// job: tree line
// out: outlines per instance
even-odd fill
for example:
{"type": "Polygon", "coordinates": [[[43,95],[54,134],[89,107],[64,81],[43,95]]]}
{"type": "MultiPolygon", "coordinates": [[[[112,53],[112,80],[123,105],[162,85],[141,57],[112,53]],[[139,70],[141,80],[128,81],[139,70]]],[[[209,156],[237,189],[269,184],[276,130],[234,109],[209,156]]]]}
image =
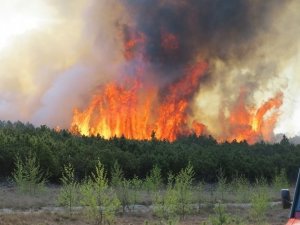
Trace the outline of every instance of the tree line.
{"type": "Polygon", "coordinates": [[[35,127],[28,123],[4,121],[0,121],[0,177],[5,178],[10,177],[16,166],[16,160],[26,158],[30,152],[36,155],[41,168],[47,175],[50,182],[60,182],[60,180],[64,165],[71,164],[76,172],[75,177],[79,180],[93,173],[98,160],[108,169],[107,174],[110,179],[114,163],[118,162],[126,178],[130,179],[137,177],[144,179],[156,165],[162,171],[162,178],[166,184],[169,173],[177,174],[190,164],[194,170],[194,177],[196,181],[214,182],[218,180],[218,171],[222,170],[227,180],[231,180],[238,175],[242,175],[250,181],[263,177],[267,180],[272,180],[279,171],[285,170],[289,179],[294,180],[300,166],[300,145],[291,144],[285,136],[279,143],[270,143],[260,142],[250,146],[246,141],[239,143],[235,141],[231,142],[218,143],[212,136],[200,136],[192,135],[180,138],[172,143],[166,140],[157,140],[153,132],[151,140],[130,140],[123,137],[115,137],[107,140],[100,136],[87,137],[72,134],[67,130],[56,131],[46,126],[35,127]]]}

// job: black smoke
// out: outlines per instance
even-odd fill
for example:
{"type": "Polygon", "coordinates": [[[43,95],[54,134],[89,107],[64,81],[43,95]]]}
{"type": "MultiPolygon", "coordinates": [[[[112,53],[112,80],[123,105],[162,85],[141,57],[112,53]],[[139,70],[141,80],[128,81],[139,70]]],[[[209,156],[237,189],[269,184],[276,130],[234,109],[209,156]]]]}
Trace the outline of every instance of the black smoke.
{"type": "Polygon", "coordinates": [[[149,61],[154,64],[166,69],[177,68],[193,62],[198,55],[208,58],[219,58],[223,60],[234,57],[239,58],[247,54],[257,47],[253,42],[254,39],[261,31],[268,32],[270,14],[274,9],[278,9],[287,2],[286,1],[276,0],[267,1],[239,0],[189,0],[185,1],[141,0],[127,0],[125,4],[136,23],[136,29],[140,32],[144,33],[147,38],[145,53],[149,61]],[[162,32],[168,32],[175,35],[178,39],[179,47],[171,53],[165,50],[161,44],[162,32]]]}

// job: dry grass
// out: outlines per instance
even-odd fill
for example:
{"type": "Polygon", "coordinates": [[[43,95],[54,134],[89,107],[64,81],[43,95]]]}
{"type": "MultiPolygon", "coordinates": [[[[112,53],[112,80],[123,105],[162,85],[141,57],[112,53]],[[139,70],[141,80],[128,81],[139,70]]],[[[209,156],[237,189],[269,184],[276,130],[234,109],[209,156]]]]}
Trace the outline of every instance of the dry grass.
{"type": "MultiPolygon", "coordinates": [[[[46,187],[44,191],[36,195],[31,195],[18,192],[16,188],[11,186],[0,186],[0,209],[6,208],[17,209],[38,209],[42,207],[54,207],[58,206],[57,198],[60,188],[56,186],[50,186],[46,187]]],[[[201,197],[203,203],[213,203],[219,200],[219,194],[214,190],[210,192],[210,187],[206,186],[204,192],[200,193],[201,197]]],[[[142,190],[138,194],[138,204],[145,205],[151,205],[151,198],[152,194],[146,191],[142,190]]],[[[229,188],[225,191],[223,202],[228,203],[233,203],[237,202],[237,198],[236,193],[229,188]]],[[[276,190],[272,187],[270,187],[269,192],[271,195],[271,201],[280,201],[280,190],[276,190]]],[[[194,191],[194,202],[198,203],[197,201],[199,193],[194,191]]],[[[293,188],[290,193],[293,194],[293,188]]]]}
{"type": "MultiPolygon", "coordinates": [[[[62,224],[67,225],[76,225],[93,224],[93,222],[87,220],[83,214],[82,210],[77,211],[77,213],[71,217],[61,210],[55,211],[54,207],[58,207],[57,198],[59,191],[59,187],[48,187],[41,193],[34,196],[27,194],[18,193],[17,188],[10,186],[0,186],[0,210],[3,209],[0,213],[0,225],[58,225],[62,224]],[[45,210],[35,211],[36,209],[40,209],[43,207],[49,207],[49,211],[45,210]],[[12,209],[12,212],[8,213],[3,212],[5,208],[12,209]]],[[[120,215],[117,218],[117,225],[143,225],[146,219],[150,225],[154,225],[159,224],[158,218],[154,217],[150,211],[144,212],[142,211],[138,213],[128,213],[124,216],[120,215]]],[[[267,217],[268,225],[282,225],[286,223],[288,216],[289,210],[283,210],[280,205],[276,205],[269,210],[266,216],[267,217]]],[[[199,225],[213,214],[213,209],[208,207],[204,208],[201,208],[199,213],[196,215],[190,215],[185,220],[180,222],[180,225],[199,225]]],[[[247,223],[244,225],[254,225],[253,218],[249,217],[249,207],[235,207],[228,204],[227,211],[230,215],[242,217],[247,223]]],[[[139,204],[147,205],[151,204],[150,194],[145,191],[139,191],[139,204]]],[[[232,203],[236,202],[236,197],[234,192],[226,192],[224,201],[232,203]]],[[[203,201],[206,202],[211,202],[211,192],[207,189],[201,194],[204,196],[203,201]]],[[[272,194],[272,200],[278,201],[280,196],[278,190],[269,189],[272,194]]],[[[217,199],[217,193],[213,193],[213,198],[217,199]]],[[[197,193],[195,191],[194,195],[196,200],[197,193]]]]}
{"type": "MultiPolygon", "coordinates": [[[[63,213],[58,213],[44,212],[42,213],[25,213],[27,214],[20,213],[12,214],[0,215],[0,225],[84,225],[93,224],[93,222],[86,219],[82,213],[79,213],[72,216],[69,216],[63,213]]],[[[151,225],[158,224],[159,220],[150,213],[144,214],[128,214],[124,216],[118,216],[116,223],[118,225],[144,225],[145,220],[149,221],[151,225]]],[[[288,214],[288,210],[282,210],[280,206],[276,206],[269,210],[267,214],[267,221],[266,219],[268,225],[282,225],[286,223],[288,214]]],[[[180,225],[198,225],[202,222],[206,220],[212,212],[212,209],[206,208],[201,211],[199,215],[192,215],[188,216],[185,220],[180,222],[180,225]]],[[[236,208],[230,208],[226,211],[231,214],[243,217],[247,225],[254,225],[253,219],[248,216],[248,211],[244,209],[236,208]]]]}
{"type": "Polygon", "coordinates": [[[6,208],[17,209],[37,209],[42,207],[51,206],[56,206],[57,204],[57,197],[59,190],[59,188],[51,187],[46,187],[42,192],[37,194],[38,195],[32,195],[21,193],[18,192],[16,188],[12,187],[1,187],[0,190],[0,209],[6,208]]]}

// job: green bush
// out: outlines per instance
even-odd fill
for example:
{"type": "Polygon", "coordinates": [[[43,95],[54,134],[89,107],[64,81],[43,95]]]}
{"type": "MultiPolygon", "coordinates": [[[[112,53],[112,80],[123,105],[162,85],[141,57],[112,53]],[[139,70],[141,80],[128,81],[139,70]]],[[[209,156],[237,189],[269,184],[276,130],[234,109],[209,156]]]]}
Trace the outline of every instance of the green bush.
{"type": "Polygon", "coordinates": [[[219,202],[214,208],[214,212],[215,214],[209,218],[211,225],[232,225],[232,219],[229,214],[228,215],[225,211],[225,206],[223,205],[219,202]]]}
{"type": "Polygon", "coordinates": [[[184,219],[187,213],[191,212],[192,208],[192,205],[191,205],[193,197],[192,189],[192,185],[194,174],[193,167],[189,163],[188,166],[180,171],[180,173],[176,176],[175,181],[174,189],[177,201],[176,204],[177,211],[180,216],[181,219],[184,219]]]}
{"type": "Polygon", "coordinates": [[[192,208],[192,198],[193,200],[192,183],[194,174],[193,167],[189,164],[186,168],[182,169],[179,174],[175,177],[171,174],[169,175],[167,188],[165,192],[157,192],[153,199],[154,205],[154,211],[159,217],[167,220],[172,219],[177,219],[178,215],[183,220],[187,214],[191,212],[192,208]]]}
{"type": "Polygon", "coordinates": [[[155,215],[159,217],[161,219],[161,223],[167,223],[167,221],[172,221],[172,219],[177,221],[177,209],[178,197],[176,192],[174,188],[174,176],[171,174],[169,174],[167,189],[163,192],[162,190],[159,191],[154,193],[153,200],[153,208],[155,215]]]}
{"type": "Polygon", "coordinates": [[[285,169],[282,169],[278,171],[275,176],[273,180],[273,185],[276,191],[277,192],[278,192],[282,189],[285,188],[289,188],[289,185],[285,169]]]}
{"type": "Polygon", "coordinates": [[[159,190],[162,186],[162,181],[161,170],[157,165],[149,172],[151,173],[147,176],[145,181],[144,184],[145,187],[148,192],[155,192],[159,191],[159,190]]]}
{"type": "Polygon", "coordinates": [[[123,180],[124,179],[124,175],[122,170],[118,162],[119,161],[115,161],[112,169],[111,176],[111,186],[115,188],[119,187],[123,180]]]}
{"type": "Polygon", "coordinates": [[[200,213],[201,207],[201,206],[204,202],[204,183],[202,182],[198,182],[193,188],[195,202],[197,203],[198,213],[200,213]]]}
{"type": "Polygon", "coordinates": [[[251,195],[251,209],[250,214],[251,212],[251,217],[259,224],[263,223],[265,220],[266,213],[270,205],[269,204],[270,197],[267,184],[265,180],[266,179],[261,178],[260,180],[256,180],[254,190],[251,195]]]}
{"type": "Polygon", "coordinates": [[[123,214],[125,213],[126,209],[130,211],[131,210],[130,206],[133,202],[133,199],[130,190],[131,185],[131,181],[129,180],[123,179],[120,185],[116,190],[119,201],[121,202],[123,214]]]}
{"type": "Polygon", "coordinates": [[[110,188],[109,188],[105,170],[104,167],[98,159],[95,173],[92,173],[92,176],[86,180],[86,182],[82,185],[80,189],[82,197],[81,202],[85,209],[87,215],[90,219],[95,221],[97,225],[98,224],[111,224],[115,219],[115,215],[120,205],[120,202],[117,197],[114,191],[110,188]]]}
{"type": "Polygon", "coordinates": [[[131,181],[124,178],[124,174],[117,161],[114,164],[112,171],[112,173],[111,184],[114,189],[121,204],[123,214],[125,213],[126,209],[129,210],[130,210],[130,206],[132,203],[133,202],[131,192],[130,194],[131,181]]]}
{"type": "Polygon", "coordinates": [[[218,172],[217,180],[218,178],[217,186],[216,190],[218,195],[218,200],[222,202],[224,202],[224,197],[227,190],[227,180],[225,176],[224,172],[222,168],[220,168],[218,172]]]}
{"type": "Polygon", "coordinates": [[[46,174],[41,171],[40,166],[37,160],[36,154],[35,154],[30,151],[27,157],[23,160],[18,156],[16,157],[15,166],[15,170],[12,175],[13,179],[14,180],[16,184],[18,189],[23,193],[36,194],[42,190],[44,188],[46,180],[46,174]]]}
{"type": "Polygon", "coordinates": [[[131,182],[131,189],[132,195],[131,193],[132,199],[133,209],[134,211],[134,206],[138,203],[139,199],[140,192],[143,184],[142,180],[141,180],[136,176],[131,180],[130,184],[131,182]]]}
{"type": "Polygon", "coordinates": [[[64,206],[68,207],[69,211],[69,214],[72,215],[72,209],[75,205],[77,203],[78,197],[78,184],[75,179],[74,170],[73,166],[70,163],[66,165],[65,164],[61,179],[62,185],[58,198],[59,203],[64,206]]]}
{"type": "Polygon", "coordinates": [[[239,203],[246,203],[250,201],[250,192],[251,186],[249,182],[245,177],[246,176],[241,175],[237,175],[233,180],[231,184],[231,185],[233,189],[233,193],[234,193],[236,197],[236,201],[239,203]]]}

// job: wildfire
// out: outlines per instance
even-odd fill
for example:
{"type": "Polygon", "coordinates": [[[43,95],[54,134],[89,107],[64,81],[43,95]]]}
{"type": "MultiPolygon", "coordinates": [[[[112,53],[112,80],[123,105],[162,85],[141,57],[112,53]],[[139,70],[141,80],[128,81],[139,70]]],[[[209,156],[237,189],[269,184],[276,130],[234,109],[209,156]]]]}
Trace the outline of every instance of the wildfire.
{"type": "MultiPolygon", "coordinates": [[[[188,118],[187,110],[188,108],[189,99],[198,88],[199,80],[203,75],[207,68],[207,63],[199,63],[191,69],[189,74],[181,80],[169,87],[168,91],[169,91],[168,95],[163,102],[159,109],[159,115],[157,125],[157,134],[159,138],[171,140],[175,140],[178,134],[186,134],[190,133],[189,129],[187,128],[188,118]]],[[[197,129],[198,134],[200,129],[197,129]]]]}
{"type": "MultiPolygon", "coordinates": [[[[198,87],[199,81],[205,72],[208,65],[204,62],[200,62],[194,67],[190,69],[185,77],[167,88],[167,93],[165,97],[159,96],[157,88],[150,88],[146,89],[140,79],[130,79],[124,84],[111,83],[106,85],[101,92],[92,99],[87,109],[82,112],[75,108],[71,130],[73,132],[88,136],[93,135],[100,135],[106,138],[115,136],[119,137],[123,135],[127,138],[134,139],[150,139],[153,131],[156,133],[156,138],[161,139],[166,139],[172,141],[176,139],[179,135],[185,135],[193,133],[193,129],[188,127],[188,114],[187,114],[189,99],[198,87]]],[[[199,129],[200,123],[196,126],[196,133],[200,135],[203,132],[199,129]]]]}
{"type": "Polygon", "coordinates": [[[126,38],[128,39],[124,44],[124,57],[126,60],[130,60],[136,57],[139,52],[143,49],[146,39],[143,33],[130,33],[129,36],[131,36],[126,38]]]}
{"type": "Polygon", "coordinates": [[[246,108],[245,101],[245,93],[242,91],[235,107],[232,111],[229,118],[230,134],[231,136],[227,139],[231,141],[233,140],[240,141],[247,140],[250,145],[262,139],[267,141],[271,141],[272,136],[272,132],[275,126],[277,120],[278,114],[276,110],[272,112],[272,109],[278,109],[282,104],[282,99],[283,97],[282,93],[278,93],[275,97],[268,100],[261,106],[256,110],[252,109],[250,110],[246,108]],[[268,112],[270,114],[267,116],[268,112]]]}
{"type": "MultiPolygon", "coordinates": [[[[75,109],[70,130],[74,133],[88,136],[95,135],[99,135],[105,138],[118,137],[124,136],[130,139],[150,139],[153,134],[155,134],[156,139],[174,141],[180,136],[189,135],[194,133],[198,136],[205,134],[209,134],[209,127],[191,117],[191,102],[201,83],[201,78],[205,75],[208,68],[208,63],[203,60],[197,61],[186,69],[183,76],[161,89],[156,86],[146,83],[147,71],[144,70],[143,66],[134,64],[133,67],[134,74],[130,76],[123,76],[121,80],[111,82],[103,86],[93,98],[86,109],[82,111],[75,109]]],[[[245,99],[247,94],[242,91],[235,105],[232,109],[228,118],[225,117],[224,135],[217,137],[219,140],[240,141],[246,140],[250,143],[254,143],[262,139],[269,141],[272,137],[272,133],[276,123],[278,115],[277,110],[282,104],[283,97],[281,93],[270,99],[257,109],[248,108],[245,99]]],[[[147,62],[147,56],[144,51],[147,46],[147,39],[143,33],[133,32],[128,32],[124,42],[124,58],[129,62],[134,59],[141,60],[137,62],[147,62]]],[[[180,40],[172,33],[161,30],[161,47],[164,52],[168,54],[175,54],[180,45],[180,40]]]]}

